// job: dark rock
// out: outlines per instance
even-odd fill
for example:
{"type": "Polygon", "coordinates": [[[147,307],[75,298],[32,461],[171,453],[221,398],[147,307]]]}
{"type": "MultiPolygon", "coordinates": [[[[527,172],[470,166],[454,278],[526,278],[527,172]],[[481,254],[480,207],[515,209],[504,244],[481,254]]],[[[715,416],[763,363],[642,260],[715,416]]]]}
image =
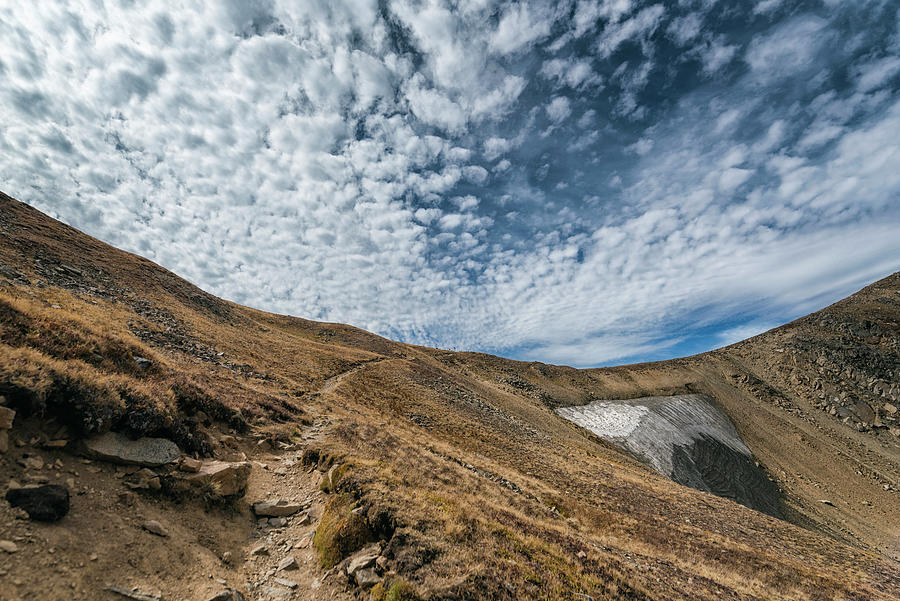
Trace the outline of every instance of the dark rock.
{"type": "Polygon", "coordinates": [[[52,484],[38,487],[11,489],[6,494],[6,500],[14,507],[19,507],[26,511],[31,519],[41,521],[57,521],[66,515],[69,510],[69,491],[63,486],[52,484]]]}

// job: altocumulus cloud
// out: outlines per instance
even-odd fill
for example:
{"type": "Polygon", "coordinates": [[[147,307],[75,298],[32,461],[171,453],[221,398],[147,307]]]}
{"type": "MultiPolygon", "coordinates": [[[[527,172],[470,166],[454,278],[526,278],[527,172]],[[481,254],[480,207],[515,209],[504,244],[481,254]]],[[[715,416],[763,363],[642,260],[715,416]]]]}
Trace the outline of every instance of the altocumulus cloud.
{"type": "Polygon", "coordinates": [[[269,310],[352,324],[406,341],[581,365],[670,356],[727,343],[818,307],[900,267],[900,14],[894,2],[561,0],[521,2],[410,0],[234,0],[218,2],[0,2],[0,181],[6,192],[115,245],[147,256],[218,295],[269,310]]]}

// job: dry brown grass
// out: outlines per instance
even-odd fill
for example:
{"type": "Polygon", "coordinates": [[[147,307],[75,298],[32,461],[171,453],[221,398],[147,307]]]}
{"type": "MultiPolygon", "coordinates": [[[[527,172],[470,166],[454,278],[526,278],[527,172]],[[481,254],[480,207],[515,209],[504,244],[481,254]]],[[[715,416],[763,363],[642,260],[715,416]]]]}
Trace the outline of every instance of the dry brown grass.
{"type": "MultiPolygon", "coordinates": [[[[747,397],[741,397],[715,367],[690,361],[598,371],[516,362],[480,354],[439,351],[395,343],[354,328],[268,314],[215,299],[146,260],[116,250],[53,221],[11,199],[0,198],[0,387],[19,409],[68,419],[83,434],[110,428],[173,436],[185,448],[205,451],[203,433],[190,418],[200,411],[261,437],[292,439],[305,422],[326,421],[323,444],[307,457],[325,471],[336,460],[343,466],[334,485],[335,498],[316,535],[323,565],[332,565],[366,538],[383,539],[394,569],[426,599],[599,599],[858,599],[893,600],[900,585],[895,562],[721,499],[675,485],[554,414],[552,407],[598,399],[701,390],[721,400],[733,415],[749,415],[741,433],[753,440],[765,438],[764,426],[751,420],[747,397]],[[135,355],[151,359],[151,369],[136,369],[135,355]],[[349,515],[359,515],[359,528],[344,528],[349,515]]],[[[782,452],[762,456],[791,469],[787,437],[782,452]]]]}

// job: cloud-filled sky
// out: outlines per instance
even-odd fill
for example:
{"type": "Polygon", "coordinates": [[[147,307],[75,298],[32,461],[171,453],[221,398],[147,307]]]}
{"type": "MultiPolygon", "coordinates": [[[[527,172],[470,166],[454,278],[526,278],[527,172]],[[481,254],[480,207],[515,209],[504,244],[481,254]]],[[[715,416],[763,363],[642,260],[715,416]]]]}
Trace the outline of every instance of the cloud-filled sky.
{"type": "Polygon", "coordinates": [[[808,313],[900,268],[900,9],[895,1],[783,0],[570,0],[525,2],[413,0],[50,1],[0,2],[0,189],[92,235],[150,258],[220,297],[280,313],[352,324],[402,341],[583,366],[666,358],[727,344],[808,313]]]}

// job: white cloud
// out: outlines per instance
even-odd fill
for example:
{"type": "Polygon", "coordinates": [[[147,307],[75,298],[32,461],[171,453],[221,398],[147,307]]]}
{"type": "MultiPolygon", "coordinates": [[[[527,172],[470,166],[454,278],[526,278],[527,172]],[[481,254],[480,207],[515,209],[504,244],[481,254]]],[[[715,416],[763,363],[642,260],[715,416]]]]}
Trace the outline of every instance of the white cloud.
{"type": "Polygon", "coordinates": [[[509,54],[526,48],[535,42],[547,36],[550,32],[551,23],[546,12],[533,8],[527,1],[508,5],[501,15],[497,28],[490,41],[491,50],[503,54],[509,54]]]}
{"type": "MultiPolygon", "coordinates": [[[[749,41],[703,15],[712,5],[693,2],[694,15],[624,0],[559,2],[315,0],[178,5],[154,0],[100,4],[39,0],[29,11],[0,0],[0,36],[8,42],[0,62],[0,175],[5,191],[113,244],[141,253],[223,297],[271,310],[353,324],[412,342],[519,354],[523,357],[583,365],[672,351],[694,328],[739,323],[768,325],[822,305],[900,266],[899,170],[900,104],[896,91],[898,36],[872,41],[867,27],[848,37],[839,18],[831,22],[798,10],[749,41]],[[679,63],[661,52],[679,41],[706,70],[702,86],[676,81],[679,63]],[[743,57],[748,73],[724,67],[743,57]]],[[[840,7],[867,23],[868,7],[840,7]]]]}
{"type": "Polygon", "coordinates": [[[775,27],[766,36],[756,39],[750,44],[745,59],[757,77],[766,80],[794,76],[811,67],[820,49],[827,43],[830,36],[826,28],[827,24],[824,19],[811,16],[802,16],[775,27]]]}
{"type": "Polygon", "coordinates": [[[702,21],[701,15],[694,13],[690,13],[685,16],[673,19],[667,29],[667,33],[679,44],[683,46],[687,44],[696,38],[700,34],[702,21]]]}
{"type": "Polygon", "coordinates": [[[730,45],[724,44],[719,41],[714,41],[707,47],[700,51],[703,64],[703,70],[705,74],[710,75],[714,74],[726,65],[732,61],[738,49],[738,45],[730,45]]]}
{"type": "Polygon", "coordinates": [[[567,118],[571,113],[571,103],[567,97],[557,96],[546,106],[546,111],[548,116],[553,123],[558,124],[567,118]]]}

